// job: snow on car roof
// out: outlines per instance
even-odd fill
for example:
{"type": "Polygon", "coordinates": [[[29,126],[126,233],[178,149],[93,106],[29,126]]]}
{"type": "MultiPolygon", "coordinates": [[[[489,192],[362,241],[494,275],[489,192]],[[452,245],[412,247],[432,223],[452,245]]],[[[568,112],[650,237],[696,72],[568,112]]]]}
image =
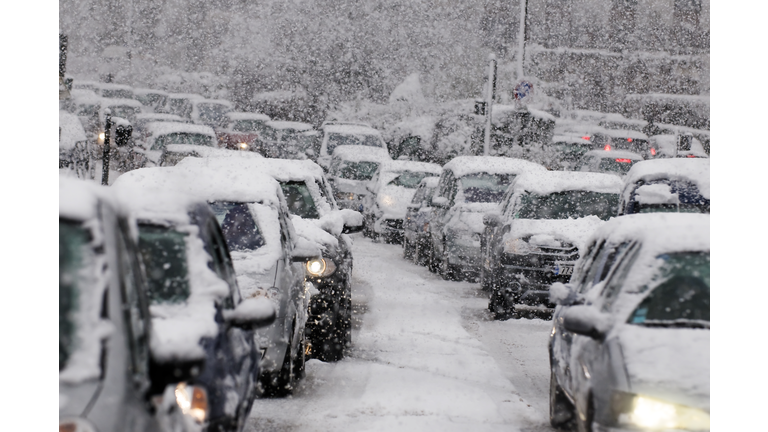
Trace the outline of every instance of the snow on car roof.
{"type": "Polygon", "coordinates": [[[258,153],[246,151],[234,150],[223,148],[210,147],[201,145],[185,144],[167,144],[165,150],[169,153],[188,153],[190,157],[195,158],[201,157],[204,158],[233,158],[256,159],[262,159],[265,158],[258,153]]]}
{"type": "Polygon", "coordinates": [[[608,159],[621,158],[635,160],[644,160],[643,156],[639,154],[630,151],[624,150],[611,150],[598,149],[594,150],[590,150],[581,157],[594,156],[598,157],[602,159],[608,159]]]}
{"type": "Polygon", "coordinates": [[[74,149],[75,143],[88,140],[87,139],[85,131],[79,119],[76,115],[60,110],[59,113],[59,126],[60,130],[59,139],[59,147],[62,149],[74,149]]]}
{"type": "Polygon", "coordinates": [[[632,130],[626,129],[603,129],[602,133],[607,135],[613,138],[623,138],[642,139],[647,140],[648,136],[644,133],[632,130]]]}
{"type": "Polygon", "coordinates": [[[385,161],[380,167],[380,172],[400,172],[404,171],[419,172],[426,172],[433,173],[439,176],[442,170],[441,166],[433,163],[412,161],[401,160],[385,161]]]}
{"type": "Polygon", "coordinates": [[[386,149],[378,147],[366,146],[358,146],[342,145],[336,147],[333,152],[333,158],[354,162],[370,161],[375,162],[382,162],[392,160],[386,149]]]}
{"type": "Polygon", "coordinates": [[[425,183],[427,188],[432,189],[436,188],[439,182],[439,177],[425,177],[425,178],[421,180],[420,184],[425,183]]]}
{"type": "Polygon", "coordinates": [[[168,95],[170,99],[189,99],[194,100],[201,99],[205,99],[205,97],[201,95],[197,94],[189,93],[169,93],[168,95]]]}
{"type": "Polygon", "coordinates": [[[133,90],[132,86],[127,85],[111,83],[100,83],[99,86],[101,90],[133,90]]]}
{"type": "MultiPolygon", "coordinates": [[[[321,167],[310,160],[297,160],[279,159],[258,157],[241,163],[242,166],[250,166],[250,169],[266,174],[280,181],[301,181],[309,179],[313,180],[323,178],[323,171],[321,167]]],[[[229,159],[213,158],[208,160],[196,159],[184,159],[176,166],[207,167],[212,169],[225,170],[230,168],[232,163],[229,159]]],[[[257,153],[227,150],[232,153],[248,153],[257,155],[257,153]]]]}
{"type": "Polygon", "coordinates": [[[79,100],[83,99],[96,98],[100,98],[100,96],[96,94],[93,90],[84,88],[76,89],[78,88],[73,88],[70,92],[70,96],[74,99],[79,100]]]}
{"type": "Polygon", "coordinates": [[[167,96],[169,95],[169,93],[165,91],[153,89],[145,88],[134,88],[133,91],[134,95],[140,95],[157,94],[167,96]]]}
{"type": "Polygon", "coordinates": [[[140,113],[135,115],[135,120],[142,120],[176,122],[186,122],[186,120],[178,115],[166,113],[140,113]]]}
{"type": "Polygon", "coordinates": [[[443,166],[443,170],[452,170],[455,176],[460,177],[468,174],[485,172],[491,174],[502,174],[506,173],[515,174],[522,174],[523,172],[536,171],[544,172],[547,169],[538,164],[520,159],[492,156],[458,156],[443,166]]]}
{"type": "Polygon", "coordinates": [[[261,113],[241,112],[231,112],[224,114],[232,120],[256,120],[271,121],[270,117],[266,115],[261,113]]]}
{"type": "Polygon", "coordinates": [[[107,108],[113,106],[128,106],[137,108],[141,108],[144,106],[140,102],[134,99],[116,98],[101,98],[102,107],[107,108]]]}
{"type": "Polygon", "coordinates": [[[557,119],[549,113],[543,111],[530,108],[523,109],[519,109],[514,105],[510,105],[494,104],[492,108],[492,115],[494,123],[498,122],[501,118],[509,113],[520,111],[527,111],[534,117],[547,120],[555,121],[557,119]]]}
{"type": "Polygon", "coordinates": [[[63,176],[59,176],[59,213],[60,217],[83,221],[97,217],[97,204],[99,200],[109,199],[107,189],[92,182],[63,176]]]}
{"type": "Polygon", "coordinates": [[[379,131],[370,127],[360,125],[342,124],[331,124],[325,126],[324,129],[326,133],[350,134],[355,135],[370,135],[381,136],[379,131]]]}
{"type": "Polygon", "coordinates": [[[646,182],[661,179],[674,179],[687,180],[693,182],[697,187],[704,198],[710,199],[710,162],[708,158],[698,158],[694,159],[684,158],[675,158],[671,159],[658,159],[639,162],[632,166],[625,178],[625,195],[629,194],[632,188],[627,186],[634,185],[641,180],[646,182]]]}
{"type": "Polygon", "coordinates": [[[199,99],[196,99],[194,102],[197,104],[213,104],[226,106],[226,107],[231,109],[233,105],[230,101],[222,99],[212,99],[203,98],[199,99]]]}
{"type": "Polygon", "coordinates": [[[214,131],[210,126],[175,122],[150,122],[145,127],[150,134],[154,136],[172,133],[192,133],[208,135],[215,140],[216,136],[214,131]]]}
{"type": "Polygon", "coordinates": [[[526,191],[541,195],[549,194],[558,192],[575,190],[619,194],[623,184],[622,180],[617,176],[610,174],[586,172],[554,171],[547,171],[543,173],[523,174],[516,178],[513,186],[515,193],[526,191]]]}
{"type": "Polygon", "coordinates": [[[312,125],[307,123],[290,121],[278,121],[272,120],[265,123],[269,126],[275,129],[294,129],[298,131],[307,131],[312,129],[312,125]]]}

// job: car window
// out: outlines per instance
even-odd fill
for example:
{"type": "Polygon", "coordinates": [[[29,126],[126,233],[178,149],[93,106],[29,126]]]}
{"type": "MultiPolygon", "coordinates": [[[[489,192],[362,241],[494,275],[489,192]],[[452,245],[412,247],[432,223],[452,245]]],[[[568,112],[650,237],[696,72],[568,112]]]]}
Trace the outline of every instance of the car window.
{"type": "Polygon", "coordinates": [[[226,243],[222,233],[218,225],[214,219],[208,219],[205,232],[208,237],[205,243],[210,245],[214,270],[220,278],[228,283],[230,295],[224,299],[222,306],[226,309],[230,309],[240,302],[241,298],[239,290],[226,243]]]}
{"type": "Polygon", "coordinates": [[[177,133],[171,133],[157,136],[150,150],[163,150],[168,144],[183,144],[205,146],[212,147],[213,143],[212,139],[209,135],[181,132],[177,133]]]}
{"type": "Polygon", "coordinates": [[[388,183],[390,185],[400,186],[406,188],[413,189],[418,186],[422,179],[434,176],[434,174],[425,172],[414,172],[406,171],[399,175],[388,183]]]}
{"type": "Polygon", "coordinates": [[[285,196],[289,212],[302,218],[311,219],[317,219],[320,217],[315,203],[305,182],[301,181],[280,182],[282,191],[285,196]]]}
{"type": "Polygon", "coordinates": [[[147,276],[148,290],[148,296],[151,303],[182,303],[190,296],[189,271],[187,263],[186,242],[187,234],[177,231],[171,227],[139,223],[139,249],[147,276]]]}
{"type": "Polygon", "coordinates": [[[327,153],[332,154],[334,149],[338,146],[345,145],[365,146],[378,147],[383,147],[381,140],[378,135],[358,134],[334,133],[328,133],[327,149],[327,153]]]}
{"type": "Polygon", "coordinates": [[[463,176],[459,179],[460,185],[466,202],[475,202],[498,203],[515,177],[515,174],[500,174],[476,173],[463,176]]]}
{"type": "Polygon", "coordinates": [[[230,250],[235,251],[249,251],[258,249],[266,244],[265,240],[246,203],[220,201],[209,203],[215,214],[227,243],[230,250]]]}
{"type": "Polygon", "coordinates": [[[379,162],[363,161],[359,162],[345,161],[341,161],[335,171],[336,176],[345,179],[362,181],[371,180],[379,167],[379,162]]]}
{"type": "Polygon", "coordinates": [[[618,204],[619,195],[615,194],[576,190],[577,191],[565,191],[542,195],[533,194],[529,193],[522,195],[520,205],[516,207],[515,219],[545,219],[550,220],[573,219],[594,216],[606,221],[615,215],[615,210],[618,204]]]}
{"type": "Polygon", "coordinates": [[[260,120],[238,120],[233,123],[232,130],[236,132],[260,132],[264,127],[264,122],[260,120]]]}
{"type": "Polygon", "coordinates": [[[640,247],[636,242],[626,249],[625,253],[618,256],[616,263],[611,268],[606,279],[606,285],[600,295],[599,302],[602,303],[601,309],[606,312],[611,312],[615,300],[620,292],[626,278],[634,263],[637,258],[640,247]]]}

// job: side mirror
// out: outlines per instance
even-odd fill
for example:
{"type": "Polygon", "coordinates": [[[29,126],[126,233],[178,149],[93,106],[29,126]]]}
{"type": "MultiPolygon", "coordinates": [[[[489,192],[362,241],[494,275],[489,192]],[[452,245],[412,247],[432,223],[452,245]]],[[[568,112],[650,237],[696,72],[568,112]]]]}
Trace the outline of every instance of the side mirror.
{"type": "Polygon", "coordinates": [[[433,207],[436,207],[446,209],[449,207],[449,202],[447,198],[445,197],[438,196],[433,198],[431,203],[433,207]]]}
{"type": "Polygon", "coordinates": [[[250,298],[243,300],[234,310],[224,310],[223,315],[228,324],[247,330],[265,327],[273,323],[276,317],[276,311],[271,301],[265,298],[250,298]]]}
{"type": "Polygon", "coordinates": [[[315,257],[322,256],[322,252],[317,244],[298,236],[294,245],[291,258],[292,262],[305,262],[315,257]]]}
{"type": "Polygon", "coordinates": [[[342,231],[344,234],[354,233],[362,231],[364,225],[364,221],[363,216],[360,212],[349,209],[342,209],[338,211],[342,217],[344,225],[342,231]]]}
{"type": "Polygon", "coordinates": [[[362,231],[364,227],[361,225],[351,226],[345,225],[342,231],[343,234],[347,234],[356,233],[362,231]]]}
{"type": "Polygon", "coordinates": [[[486,213],[483,217],[483,224],[490,227],[496,227],[501,225],[501,218],[499,214],[495,213],[486,213]]]}
{"type": "Polygon", "coordinates": [[[550,301],[555,304],[565,306],[570,306],[576,304],[580,304],[583,300],[581,296],[576,291],[574,286],[570,283],[564,284],[560,282],[556,282],[551,285],[549,289],[549,293],[550,301]]]}
{"type": "Polygon", "coordinates": [[[578,305],[570,308],[566,311],[563,317],[563,322],[565,330],[577,334],[587,336],[596,340],[603,341],[610,327],[609,318],[607,315],[600,312],[592,306],[578,305]]]}
{"type": "Polygon", "coordinates": [[[149,392],[151,396],[161,394],[168,385],[174,385],[180,382],[188,381],[197,378],[203,371],[205,364],[205,358],[186,360],[177,360],[159,363],[153,357],[150,361],[150,375],[151,387],[149,392]]]}

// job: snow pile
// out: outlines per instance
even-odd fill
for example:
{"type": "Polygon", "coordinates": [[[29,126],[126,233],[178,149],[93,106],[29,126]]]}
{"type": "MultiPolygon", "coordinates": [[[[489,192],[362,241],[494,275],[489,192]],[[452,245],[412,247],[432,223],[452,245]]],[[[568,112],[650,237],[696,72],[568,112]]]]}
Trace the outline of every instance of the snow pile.
{"type": "Polygon", "coordinates": [[[539,164],[525,160],[493,156],[457,156],[442,167],[445,170],[451,169],[456,177],[461,177],[468,174],[480,173],[499,174],[514,174],[519,175],[528,172],[546,172],[546,168],[539,164]]]}
{"type": "Polygon", "coordinates": [[[393,90],[389,97],[389,103],[391,104],[399,102],[405,102],[413,104],[424,104],[426,100],[423,94],[419,77],[419,73],[412,73],[400,84],[393,90]]]}
{"type": "Polygon", "coordinates": [[[529,192],[539,195],[547,195],[553,193],[568,191],[586,191],[602,193],[620,194],[623,183],[621,179],[615,175],[599,173],[559,171],[548,171],[541,173],[520,175],[515,180],[512,187],[516,193],[529,192]]]}

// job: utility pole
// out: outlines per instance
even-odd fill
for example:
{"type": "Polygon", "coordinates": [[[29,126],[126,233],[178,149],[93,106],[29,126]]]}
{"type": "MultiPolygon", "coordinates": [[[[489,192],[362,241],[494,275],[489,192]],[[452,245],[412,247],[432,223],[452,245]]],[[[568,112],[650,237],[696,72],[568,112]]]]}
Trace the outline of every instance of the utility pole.
{"type": "Polygon", "coordinates": [[[110,155],[110,142],[109,144],[112,122],[111,115],[111,111],[107,108],[105,116],[105,130],[103,155],[102,178],[102,185],[108,186],[109,171],[110,155]]]}
{"type": "Polygon", "coordinates": [[[527,0],[521,0],[521,5],[520,20],[518,40],[518,58],[517,71],[518,81],[522,80],[524,76],[523,64],[525,53],[525,46],[527,31],[526,25],[527,17],[527,0]]]}
{"type": "Polygon", "coordinates": [[[485,134],[484,141],[484,156],[490,156],[490,139],[492,123],[492,110],[493,100],[495,96],[496,78],[496,56],[492,53],[488,55],[489,65],[489,69],[486,102],[486,108],[485,112],[486,116],[485,134]]]}

